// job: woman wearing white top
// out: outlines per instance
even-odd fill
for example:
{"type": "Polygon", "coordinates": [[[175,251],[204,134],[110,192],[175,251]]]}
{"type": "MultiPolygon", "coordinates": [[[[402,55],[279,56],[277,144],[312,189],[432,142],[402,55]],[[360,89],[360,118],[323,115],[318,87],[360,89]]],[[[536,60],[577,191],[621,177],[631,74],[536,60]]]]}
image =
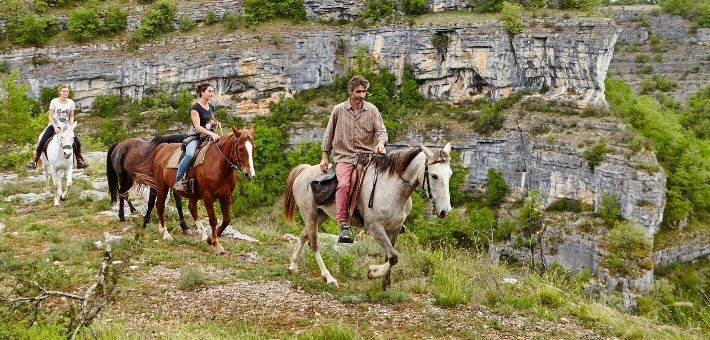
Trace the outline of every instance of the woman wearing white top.
{"type": "MultiPolygon", "coordinates": [[[[65,124],[73,124],[74,120],[75,103],[72,99],[68,98],[70,88],[66,85],[59,85],[59,97],[52,100],[48,109],[49,124],[42,135],[35,151],[35,159],[27,164],[28,169],[36,169],[37,163],[45,145],[51,136],[59,132],[61,127],[65,124]]],[[[88,167],[81,154],[81,146],[79,141],[75,134],[74,141],[74,151],[77,162],[77,168],[82,169],[88,167]]]]}

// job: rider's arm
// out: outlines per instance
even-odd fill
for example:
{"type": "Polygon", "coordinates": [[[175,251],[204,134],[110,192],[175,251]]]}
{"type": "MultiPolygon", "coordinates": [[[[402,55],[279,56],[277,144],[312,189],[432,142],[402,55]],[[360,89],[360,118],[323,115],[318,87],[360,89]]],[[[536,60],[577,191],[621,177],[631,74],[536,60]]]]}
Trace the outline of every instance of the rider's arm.
{"type": "Polygon", "coordinates": [[[335,132],[335,128],[337,123],[337,105],[332,111],[324,134],[321,146],[322,155],[327,160],[328,154],[331,150],[335,132]]]}
{"type": "Polygon", "coordinates": [[[383,146],[383,147],[387,144],[388,138],[387,131],[380,113],[375,107],[375,122],[374,120],[375,128],[375,140],[377,141],[377,145],[383,146]]]}
{"type": "Polygon", "coordinates": [[[72,109],[69,114],[69,124],[73,124],[74,122],[74,115],[75,111],[76,110],[72,109]]]}
{"type": "Polygon", "coordinates": [[[208,130],[200,125],[200,118],[199,113],[195,110],[191,110],[191,119],[192,123],[195,128],[199,133],[213,137],[215,139],[219,139],[218,135],[213,132],[208,130]],[[216,138],[214,137],[217,136],[216,138]]]}
{"type": "Polygon", "coordinates": [[[50,123],[56,131],[57,128],[58,130],[58,125],[55,121],[53,115],[54,117],[54,109],[50,108],[48,111],[48,118],[50,123]]]}

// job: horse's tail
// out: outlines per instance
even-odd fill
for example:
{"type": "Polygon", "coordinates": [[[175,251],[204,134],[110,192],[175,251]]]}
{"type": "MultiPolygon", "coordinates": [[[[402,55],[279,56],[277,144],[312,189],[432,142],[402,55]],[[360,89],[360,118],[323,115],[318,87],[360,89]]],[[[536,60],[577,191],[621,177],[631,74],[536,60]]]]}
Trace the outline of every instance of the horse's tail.
{"type": "Polygon", "coordinates": [[[170,135],[158,136],[154,137],[151,141],[151,150],[155,148],[157,145],[165,143],[180,143],[188,136],[185,134],[173,134],[175,135],[170,135]]]}
{"type": "Polygon", "coordinates": [[[117,201],[118,191],[118,176],[112,162],[112,156],[113,152],[119,143],[115,143],[109,147],[107,154],[106,167],[106,174],[108,182],[108,187],[112,205],[117,201]]]}
{"type": "Polygon", "coordinates": [[[294,222],[295,198],[293,192],[293,185],[296,179],[302,172],[311,165],[305,164],[301,164],[292,169],[288,177],[286,182],[286,186],[284,194],[284,214],[287,221],[294,222]]]}
{"type": "Polygon", "coordinates": [[[157,144],[145,157],[142,162],[132,165],[126,169],[136,183],[140,186],[146,186],[152,189],[158,190],[158,183],[154,176],[153,169],[153,165],[156,157],[165,144],[157,144]]]}

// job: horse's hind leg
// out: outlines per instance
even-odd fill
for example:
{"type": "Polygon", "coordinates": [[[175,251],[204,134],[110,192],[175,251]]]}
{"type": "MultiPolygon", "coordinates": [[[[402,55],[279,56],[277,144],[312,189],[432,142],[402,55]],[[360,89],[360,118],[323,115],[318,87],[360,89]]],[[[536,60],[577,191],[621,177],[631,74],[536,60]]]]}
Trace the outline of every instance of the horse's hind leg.
{"type": "Polygon", "coordinates": [[[219,242],[217,227],[217,220],[214,208],[214,200],[209,195],[204,195],[203,200],[209,219],[211,230],[211,236],[207,239],[207,243],[213,246],[216,255],[221,255],[227,253],[219,242]]]}
{"type": "MultiPolygon", "coordinates": [[[[147,209],[144,218],[143,228],[145,229],[150,219],[150,216],[156,202],[156,193],[155,191],[151,189],[149,195],[149,197],[147,209]]],[[[121,209],[122,211],[122,206],[121,209]]]]}
{"type": "MultiPolygon", "coordinates": [[[[67,199],[68,198],[69,190],[73,183],[73,167],[69,166],[65,173],[66,179],[66,190],[64,190],[62,196],[59,198],[63,201],[67,199]]],[[[60,181],[61,183],[61,178],[60,181]]]]}
{"type": "Polygon", "coordinates": [[[205,228],[200,219],[198,214],[197,203],[197,199],[190,198],[188,204],[188,208],[197,227],[200,233],[200,240],[204,242],[208,240],[208,236],[205,228]]]}
{"type": "MultiPolygon", "coordinates": [[[[295,273],[298,272],[298,265],[297,261],[300,254],[304,245],[308,243],[309,235],[309,228],[304,227],[301,232],[300,236],[295,245],[294,250],[290,258],[290,263],[288,268],[290,271],[295,273]]],[[[318,221],[317,226],[319,226],[329,217],[325,213],[318,209],[318,221]]]]}
{"type": "Polygon", "coordinates": [[[163,240],[167,240],[169,241],[174,240],[170,234],[165,226],[164,220],[164,216],[165,204],[167,197],[167,190],[162,190],[157,193],[157,210],[159,217],[159,225],[158,230],[162,235],[163,240]]]}
{"type": "Polygon", "coordinates": [[[181,199],[175,191],[172,191],[173,197],[175,201],[175,205],[177,210],[181,229],[184,235],[192,235],[192,232],[187,224],[186,224],[182,208],[182,201],[181,199]]]}

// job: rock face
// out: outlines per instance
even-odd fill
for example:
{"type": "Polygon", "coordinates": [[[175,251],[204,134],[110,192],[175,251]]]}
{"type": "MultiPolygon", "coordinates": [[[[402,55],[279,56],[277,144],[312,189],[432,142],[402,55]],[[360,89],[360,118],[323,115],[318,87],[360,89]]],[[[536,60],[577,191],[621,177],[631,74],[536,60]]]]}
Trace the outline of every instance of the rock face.
{"type": "Polygon", "coordinates": [[[100,44],[76,46],[16,49],[0,55],[1,60],[20,70],[22,79],[30,83],[30,94],[36,97],[41,88],[67,82],[72,87],[77,103],[83,107],[91,106],[96,95],[109,93],[140,97],[163,85],[172,91],[206,81],[215,85],[217,96],[233,95],[246,99],[266,97],[275,92],[295,92],[328,84],[343,71],[343,59],[350,63],[359,51],[366,49],[382,66],[400,76],[406,63],[411,65],[420,84],[420,92],[428,98],[454,101],[471,100],[485,95],[496,99],[524,89],[539,90],[544,86],[549,89],[544,96],[551,99],[571,99],[582,105],[605,105],[603,81],[617,35],[616,27],[609,21],[577,18],[554,23],[555,28],[540,28],[524,32],[511,38],[498,21],[462,23],[433,27],[388,26],[365,30],[344,30],[321,27],[302,31],[282,32],[282,42],[276,42],[272,35],[230,35],[205,41],[200,35],[166,39],[141,47],[138,53],[127,52],[118,44],[100,44]],[[438,51],[433,45],[432,37],[435,33],[446,37],[449,43],[438,51]],[[34,66],[30,61],[36,55],[46,55],[52,62],[34,66]],[[198,45],[211,47],[204,49],[193,49],[198,45]]]}
{"type": "Polygon", "coordinates": [[[337,21],[342,20],[351,21],[357,18],[359,14],[365,7],[365,0],[304,0],[303,2],[306,12],[306,17],[324,20],[332,20],[337,21]]]}
{"type": "Polygon", "coordinates": [[[653,253],[652,257],[655,266],[665,266],[674,263],[681,262],[689,262],[704,257],[710,256],[710,244],[705,240],[692,239],[682,243],[682,244],[657,251],[653,253]]]}
{"type": "Polygon", "coordinates": [[[660,75],[677,83],[677,88],[668,93],[674,98],[684,101],[702,87],[707,85],[708,73],[710,73],[710,37],[710,29],[691,30],[691,22],[679,16],[669,14],[661,11],[659,6],[612,6],[614,19],[620,25],[621,29],[609,71],[614,77],[619,77],[638,91],[641,89],[641,81],[654,75],[660,75]]]}

